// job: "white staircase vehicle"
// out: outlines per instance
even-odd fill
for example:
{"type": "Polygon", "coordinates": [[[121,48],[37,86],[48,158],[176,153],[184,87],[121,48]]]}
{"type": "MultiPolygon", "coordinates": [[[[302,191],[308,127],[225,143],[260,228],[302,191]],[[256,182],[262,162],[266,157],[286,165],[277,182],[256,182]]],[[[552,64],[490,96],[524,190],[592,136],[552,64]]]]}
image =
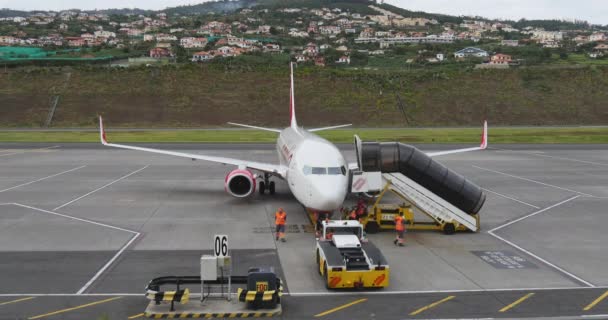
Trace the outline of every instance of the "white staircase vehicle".
{"type": "Polygon", "coordinates": [[[455,227],[463,225],[470,230],[476,232],[479,228],[477,219],[461,210],[404,175],[400,173],[381,173],[385,182],[389,182],[389,188],[398,193],[411,202],[411,204],[430,216],[440,223],[453,223],[455,227]]]}

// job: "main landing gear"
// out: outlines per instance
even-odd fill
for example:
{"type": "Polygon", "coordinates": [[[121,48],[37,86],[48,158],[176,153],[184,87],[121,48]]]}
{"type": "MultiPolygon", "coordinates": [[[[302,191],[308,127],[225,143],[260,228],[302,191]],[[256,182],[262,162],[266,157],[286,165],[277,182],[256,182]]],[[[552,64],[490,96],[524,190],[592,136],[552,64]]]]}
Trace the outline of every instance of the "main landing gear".
{"type": "Polygon", "coordinates": [[[275,182],[269,180],[270,176],[267,172],[263,175],[264,180],[259,182],[259,186],[258,190],[261,195],[265,194],[266,190],[271,195],[275,195],[275,182]]]}

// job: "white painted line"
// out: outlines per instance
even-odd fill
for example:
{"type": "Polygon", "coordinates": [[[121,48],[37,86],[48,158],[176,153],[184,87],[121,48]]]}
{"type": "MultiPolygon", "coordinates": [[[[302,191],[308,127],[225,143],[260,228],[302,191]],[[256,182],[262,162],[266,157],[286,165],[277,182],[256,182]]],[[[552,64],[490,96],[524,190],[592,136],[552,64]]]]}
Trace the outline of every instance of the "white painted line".
{"type": "Polygon", "coordinates": [[[389,291],[355,291],[337,292],[333,291],[329,292],[286,292],[282,295],[299,296],[349,296],[372,295],[390,295],[413,294],[429,294],[440,293],[444,294],[457,293],[482,293],[503,292],[536,291],[548,291],[557,290],[561,291],[566,290],[579,290],[600,289],[604,287],[582,287],[566,287],[544,288],[508,288],[486,289],[476,289],[432,290],[389,291]]]}
{"type": "Polygon", "coordinates": [[[576,199],[580,197],[580,195],[577,195],[555,204],[527,215],[494,228],[488,231],[488,233],[491,233],[498,230],[528,218],[539,214],[549,210],[566,203],[576,199]]]}
{"type": "Polygon", "coordinates": [[[131,240],[126,243],[104,266],[81,288],[80,289],[76,294],[79,295],[81,294],[88,289],[90,285],[94,283],[106,270],[106,269],[110,267],[118,257],[122,255],[122,254],[140,235],[140,233],[136,233],[131,239],[131,240]]]}
{"type": "MultiPolygon", "coordinates": [[[[461,293],[506,292],[529,291],[544,291],[585,290],[589,290],[608,289],[608,286],[599,286],[595,287],[565,287],[543,288],[514,288],[480,289],[445,290],[397,291],[373,291],[329,292],[303,292],[285,293],[282,295],[299,296],[349,296],[356,295],[360,296],[365,295],[387,295],[410,294],[445,293],[461,293]]],[[[134,296],[143,297],[144,293],[142,289],[142,293],[84,293],[80,294],[72,293],[1,293],[0,297],[19,297],[23,296],[50,297],[62,297],[113,296],[134,296]]],[[[191,293],[190,297],[200,297],[200,293],[191,293]]]]}
{"type": "Polygon", "coordinates": [[[38,208],[22,204],[17,203],[13,203],[13,205],[34,210],[37,211],[54,215],[91,224],[92,224],[117,230],[128,232],[134,234],[139,234],[139,232],[118,227],[103,223],[98,222],[91,220],[76,217],[59,213],[38,208]]]}
{"type": "Polygon", "coordinates": [[[602,163],[596,162],[577,159],[563,157],[547,155],[546,154],[542,154],[535,152],[519,151],[515,150],[503,149],[499,149],[497,150],[509,151],[515,153],[519,153],[537,156],[542,157],[552,158],[556,159],[569,161],[582,163],[595,165],[604,166],[608,166],[608,163],[602,163]]]}
{"type": "Polygon", "coordinates": [[[57,148],[60,146],[52,146],[50,147],[40,148],[36,149],[26,150],[23,151],[6,154],[4,154],[0,155],[0,157],[9,156],[18,154],[22,154],[26,153],[33,152],[41,150],[47,150],[57,148]]]}
{"type": "Polygon", "coordinates": [[[22,184],[12,187],[2,190],[0,190],[0,193],[4,192],[18,188],[32,184],[38,182],[55,177],[59,176],[60,175],[78,170],[87,166],[85,165],[78,167],[65,171],[52,175],[22,184]]]}
{"type": "Polygon", "coordinates": [[[594,197],[595,196],[589,194],[580,192],[575,190],[565,188],[550,184],[549,184],[534,180],[506,173],[490,169],[481,167],[474,165],[471,166],[482,170],[483,170],[503,175],[522,180],[535,183],[554,188],[566,191],[572,192],[577,194],[586,196],[590,197],[594,197]]]}
{"type": "Polygon", "coordinates": [[[135,235],[125,244],[120,249],[91,279],[76,293],[77,296],[81,294],[104,273],[114,262],[119,257],[120,257],[125,250],[142,234],[138,232],[94,221],[75,217],[55,212],[33,207],[17,203],[13,203],[13,205],[22,207],[45,213],[83,222],[100,226],[112,229],[127,232],[135,235]]]}
{"type": "Polygon", "coordinates": [[[597,317],[602,318],[608,318],[608,314],[597,314],[595,315],[581,315],[581,317],[586,318],[593,318],[597,317]]]}
{"type": "Polygon", "coordinates": [[[512,200],[517,202],[528,206],[536,209],[540,209],[540,207],[536,206],[526,202],[520,200],[513,197],[490,190],[486,188],[481,188],[484,190],[488,192],[499,196],[504,198],[512,200]]]}
{"type": "Polygon", "coordinates": [[[595,288],[597,287],[593,284],[567,271],[555,265],[533,253],[493,233],[487,232],[492,236],[529,255],[540,261],[550,267],[571,278],[576,280],[581,283],[582,283],[591,288],[595,288]]]}
{"type": "Polygon", "coordinates": [[[497,227],[489,231],[488,230],[488,234],[502,241],[534,258],[559,272],[588,286],[588,287],[595,288],[595,285],[573,274],[542,258],[528,250],[521,247],[495,234],[494,232],[513,224],[528,218],[534,216],[571,201],[581,197],[578,195],[565,200],[540,210],[497,227]]]}
{"type": "Polygon", "coordinates": [[[88,196],[109,186],[114,184],[135,174],[147,168],[150,165],[147,165],[143,167],[130,173],[119,178],[107,184],[88,193],[68,202],[57,207],[52,210],[54,211],[58,210],[60,209],[75,202],[84,198],[88,196]]]}

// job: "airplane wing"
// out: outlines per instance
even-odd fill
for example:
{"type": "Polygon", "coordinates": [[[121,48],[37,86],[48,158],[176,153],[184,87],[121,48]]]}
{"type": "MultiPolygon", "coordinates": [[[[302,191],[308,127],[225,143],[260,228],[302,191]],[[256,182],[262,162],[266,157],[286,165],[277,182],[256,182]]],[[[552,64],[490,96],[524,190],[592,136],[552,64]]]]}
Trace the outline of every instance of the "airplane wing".
{"type": "Polygon", "coordinates": [[[286,176],[287,169],[283,166],[258,162],[249,161],[230,158],[187,153],[171,151],[149,148],[110,143],[107,141],[102,118],[100,115],[99,119],[101,143],[106,146],[125,149],[149,152],[187,158],[194,160],[201,160],[225,164],[234,165],[240,168],[247,168],[277,175],[283,178],[286,176]]]}
{"type": "MultiPolygon", "coordinates": [[[[479,147],[475,147],[459,149],[442,151],[434,152],[425,152],[426,156],[432,157],[445,155],[452,154],[461,153],[473,151],[483,150],[487,149],[488,143],[488,136],[487,121],[484,121],[483,132],[482,131],[481,143],[479,147]]],[[[357,162],[353,163],[349,163],[349,170],[356,170],[360,168],[357,162]]],[[[360,139],[356,136],[356,144],[360,144],[360,139]]],[[[361,146],[357,146],[358,148],[361,146]]]]}
{"type": "Polygon", "coordinates": [[[480,150],[484,150],[486,149],[488,145],[487,132],[487,121],[484,121],[483,131],[482,134],[481,143],[479,147],[466,148],[460,149],[442,151],[436,152],[431,152],[425,154],[429,156],[430,157],[439,156],[451,154],[461,153],[480,150]]]}

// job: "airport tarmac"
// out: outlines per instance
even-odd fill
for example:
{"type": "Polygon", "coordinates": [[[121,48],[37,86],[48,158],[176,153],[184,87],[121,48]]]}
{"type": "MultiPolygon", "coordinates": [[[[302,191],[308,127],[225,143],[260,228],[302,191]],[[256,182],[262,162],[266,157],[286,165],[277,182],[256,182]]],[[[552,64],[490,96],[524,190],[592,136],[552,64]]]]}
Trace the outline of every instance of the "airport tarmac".
{"type": "MultiPolygon", "coordinates": [[[[209,252],[214,234],[228,234],[236,273],[244,274],[249,266],[272,266],[286,282],[282,319],[330,318],[335,319],[473,318],[517,318],[549,316],[608,318],[608,248],[608,233],[603,231],[608,219],[604,205],[608,205],[608,145],[496,145],[485,151],[444,156],[436,159],[487,189],[487,200],[481,212],[481,232],[450,235],[432,232],[408,232],[405,249],[393,246],[393,232],[369,235],[389,259],[392,283],[385,290],[368,292],[327,292],[315,268],[314,239],[307,216],[282,181],[277,181],[277,195],[256,195],[246,200],[232,198],[224,190],[224,177],[231,167],[200,161],[190,161],[166,156],[104,148],[95,144],[0,144],[0,319],[110,319],[141,318],[148,301],[143,296],[143,287],[154,277],[173,275],[198,275],[200,254],[209,252]],[[287,243],[276,243],[272,233],[273,213],[280,206],[288,212],[287,243]]],[[[277,163],[273,145],[162,144],[155,147],[277,163]]],[[[460,146],[446,145],[424,145],[423,150],[449,149],[460,146]]],[[[342,146],[348,159],[355,159],[351,146],[342,146]]]]}

